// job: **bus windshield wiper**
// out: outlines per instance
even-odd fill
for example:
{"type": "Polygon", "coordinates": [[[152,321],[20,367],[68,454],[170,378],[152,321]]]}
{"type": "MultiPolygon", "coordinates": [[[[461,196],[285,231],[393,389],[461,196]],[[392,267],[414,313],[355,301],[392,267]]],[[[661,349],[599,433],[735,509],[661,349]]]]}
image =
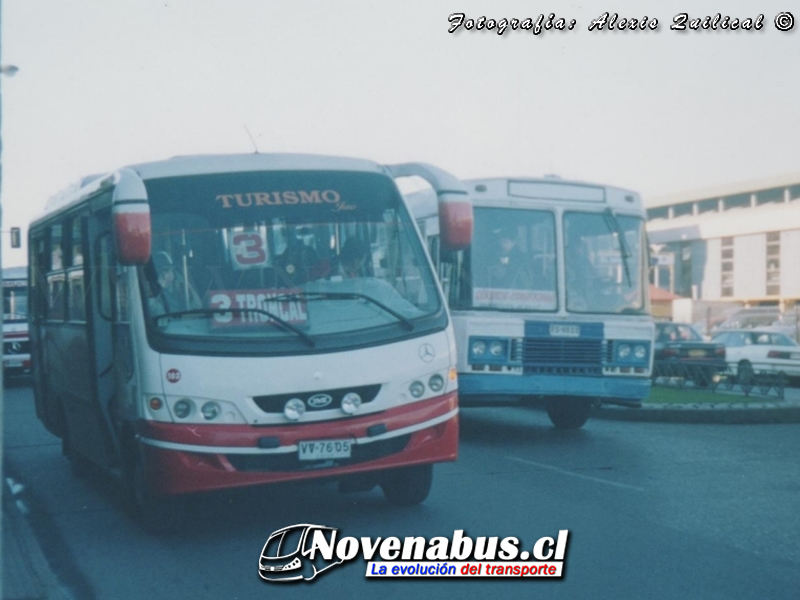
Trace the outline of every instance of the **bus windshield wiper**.
{"type": "Polygon", "coordinates": [[[153,317],[157,324],[163,318],[181,318],[185,316],[198,315],[210,316],[216,314],[239,313],[258,314],[262,314],[270,318],[283,329],[294,333],[311,347],[315,347],[316,343],[312,337],[293,325],[270,311],[258,308],[238,308],[234,307],[224,308],[219,307],[217,308],[206,308],[194,309],[183,311],[170,312],[153,317]]]}
{"type": "Polygon", "coordinates": [[[415,326],[408,318],[369,295],[355,292],[298,292],[300,293],[283,294],[269,298],[270,301],[301,300],[305,300],[309,301],[327,299],[363,299],[377,306],[394,317],[409,331],[414,330],[415,326]]]}
{"type": "Polygon", "coordinates": [[[624,234],[621,228],[618,219],[610,207],[603,213],[603,217],[611,233],[616,234],[619,245],[620,252],[627,283],[629,287],[632,285],[628,260],[632,256],[624,238],[624,234]]]}

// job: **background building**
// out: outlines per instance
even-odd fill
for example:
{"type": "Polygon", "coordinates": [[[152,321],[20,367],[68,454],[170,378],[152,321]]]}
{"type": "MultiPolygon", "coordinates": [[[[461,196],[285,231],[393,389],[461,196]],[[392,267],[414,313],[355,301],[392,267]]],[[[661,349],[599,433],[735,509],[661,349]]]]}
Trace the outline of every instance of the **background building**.
{"type": "Polygon", "coordinates": [[[652,275],[653,284],[684,297],[700,300],[725,300],[749,306],[776,306],[783,310],[793,307],[800,299],[800,270],[797,266],[800,255],[800,173],[647,200],[648,234],[657,259],[652,275]]]}

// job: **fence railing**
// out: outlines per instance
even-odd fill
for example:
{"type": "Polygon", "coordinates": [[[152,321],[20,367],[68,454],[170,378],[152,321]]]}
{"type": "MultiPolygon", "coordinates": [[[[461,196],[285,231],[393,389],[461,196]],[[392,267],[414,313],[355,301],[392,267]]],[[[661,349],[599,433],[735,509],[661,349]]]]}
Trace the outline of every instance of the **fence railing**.
{"type": "Polygon", "coordinates": [[[725,391],[736,391],[741,392],[746,396],[757,394],[765,396],[774,395],[780,399],[784,398],[786,383],[786,376],[782,373],[759,371],[749,371],[745,374],[739,375],[730,368],[720,372],[715,372],[706,365],[663,362],[656,362],[654,366],[653,381],[654,385],[661,385],[670,387],[683,388],[688,384],[696,388],[709,390],[715,392],[719,389],[725,391]]]}

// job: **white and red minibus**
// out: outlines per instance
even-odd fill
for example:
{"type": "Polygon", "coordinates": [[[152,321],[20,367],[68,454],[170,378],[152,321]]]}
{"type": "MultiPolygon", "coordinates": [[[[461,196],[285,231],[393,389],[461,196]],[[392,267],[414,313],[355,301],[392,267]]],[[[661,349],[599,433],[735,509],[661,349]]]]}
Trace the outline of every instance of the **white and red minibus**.
{"type": "Polygon", "coordinates": [[[384,166],[363,160],[320,156],[255,154],[183,157],[122,168],[110,174],[88,178],[52,199],[29,231],[32,356],[36,412],[49,430],[61,438],[65,454],[77,468],[90,463],[120,475],[132,505],[146,524],[169,523],[180,517],[180,499],[196,492],[316,478],[340,479],[362,489],[380,485],[390,503],[417,504],[429,495],[433,463],[456,460],[458,436],[456,354],[449,313],[417,229],[394,179],[420,175],[434,187],[442,204],[444,243],[460,249],[470,242],[472,210],[460,181],[425,163],[384,166]]]}

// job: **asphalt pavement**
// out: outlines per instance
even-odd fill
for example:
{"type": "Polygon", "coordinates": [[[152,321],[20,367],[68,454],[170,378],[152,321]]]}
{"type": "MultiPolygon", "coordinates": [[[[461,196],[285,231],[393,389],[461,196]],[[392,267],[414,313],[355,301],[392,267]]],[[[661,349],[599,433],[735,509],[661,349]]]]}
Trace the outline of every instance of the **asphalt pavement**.
{"type": "MultiPolygon", "coordinates": [[[[592,418],[638,421],[735,424],[794,423],[800,422],[800,389],[790,388],[783,390],[755,388],[749,391],[746,402],[723,402],[723,397],[728,394],[745,395],[741,389],[726,390],[718,387],[714,392],[720,395],[721,402],[699,404],[691,401],[692,387],[685,387],[687,402],[683,404],[645,404],[641,409],[605,405],[596,411],[592,418]]],[[[77,600],[52,571],[26,515],[27,511],[14,481],[6,476],[2,486],[2,600],[77,600]]]]}

